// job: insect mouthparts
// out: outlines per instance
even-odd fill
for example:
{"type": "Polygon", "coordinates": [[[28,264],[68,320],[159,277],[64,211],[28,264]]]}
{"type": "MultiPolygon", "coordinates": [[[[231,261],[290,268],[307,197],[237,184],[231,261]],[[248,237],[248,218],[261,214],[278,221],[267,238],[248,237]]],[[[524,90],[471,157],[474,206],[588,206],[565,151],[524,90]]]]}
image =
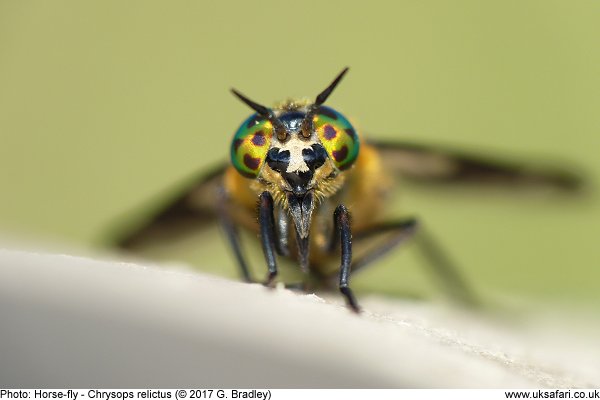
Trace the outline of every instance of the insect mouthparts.
{"type": "Polygon", "coordinates": [[[309,234],[311,223],[312,215],[314,208],[314,197],[312,191],[308,191],[302,195],[298,195],[291,193],[288,194],[287,199],[290,213],[295,224],[297,233],[300,238],[307,238],[309,234]]]}

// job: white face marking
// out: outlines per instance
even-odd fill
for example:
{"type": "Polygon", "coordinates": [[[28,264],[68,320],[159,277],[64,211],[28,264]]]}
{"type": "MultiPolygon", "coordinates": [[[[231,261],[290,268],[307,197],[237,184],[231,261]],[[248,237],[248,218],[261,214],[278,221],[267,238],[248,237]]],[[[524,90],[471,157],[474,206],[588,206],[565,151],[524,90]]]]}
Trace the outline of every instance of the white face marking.
{"type": "Polygon", "coordinates": [[[304,160],[302,150],[309,148],[314,143],[311,141],[300,140],[297,135],[298,134],[293,134],[287,142],[281,147],[280,151],[289,151],[290,155],[290,162],[286,170],[287,173],[296,172],[305,172],[309,170],[308,166],[304,160]]]}

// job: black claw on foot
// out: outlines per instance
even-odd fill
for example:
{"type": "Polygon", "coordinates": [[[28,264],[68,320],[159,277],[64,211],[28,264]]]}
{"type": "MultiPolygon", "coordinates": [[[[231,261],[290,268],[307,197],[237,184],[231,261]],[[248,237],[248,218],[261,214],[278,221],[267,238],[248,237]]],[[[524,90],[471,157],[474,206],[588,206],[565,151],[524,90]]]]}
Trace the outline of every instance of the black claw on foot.
{"type": "Polygon", "coordinates": [[[360,314],[361,310],[355,298],[353,293],[349,287],[340,287],[340,291],[345,297],[346,298],[348,307],[354,312],[360,314]]]}
{"type": "Polygon", "coordinates": [[[263,283],[264,286],[273,288],[274,287],[274,283],[277,273],[269,273],[267,276],[266,280],[263,283]]]}

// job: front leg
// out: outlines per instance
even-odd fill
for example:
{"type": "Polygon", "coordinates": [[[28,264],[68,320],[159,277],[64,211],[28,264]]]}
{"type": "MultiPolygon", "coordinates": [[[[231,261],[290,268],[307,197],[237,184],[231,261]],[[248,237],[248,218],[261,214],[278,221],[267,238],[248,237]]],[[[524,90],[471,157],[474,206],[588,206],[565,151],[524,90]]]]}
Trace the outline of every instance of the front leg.
{"type": "Polygon", "coordinates": [[[274,280],[277,274],[277,267],[275,249],[276,237],[274,219],[274,209],[273,198],[269,192],[265,191],[259,197],[259,216],[260,238],[268,269],[268,273],[267,278],[264,284],[270,286],[274,280]]]}
{"type": "Polygon", "coordinates": [[[339,205],[334,212],[334,231],[333,233],[335,241],[339,236],[341,248],[341,261],[339,279],[339,290],[345,297],[348,305],[354,312],[359,312],[360,310],[353,293],[349,286],[349,278],[351,270],[352,256],[352,237],[350,225],[350,216],[347,208],[343,205],[339,205]]]}

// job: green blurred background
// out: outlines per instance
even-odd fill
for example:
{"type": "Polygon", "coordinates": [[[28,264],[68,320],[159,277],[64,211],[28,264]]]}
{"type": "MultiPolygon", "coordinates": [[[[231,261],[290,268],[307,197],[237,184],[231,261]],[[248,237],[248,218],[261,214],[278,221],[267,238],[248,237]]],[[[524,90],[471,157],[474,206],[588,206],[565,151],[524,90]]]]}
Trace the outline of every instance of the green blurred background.
{"type": "MultiPolygon", "coordinates": [[[[373,137],[443,144],[477,153],[507,155],[511,158],[578,165],[593,186],[600,174],[600,72],[600,1],[424,1],[362,2],[359,7],[346,1],[263,2],[143,1],[5,1],[0,1],[0,229],[5,234],[68,243],[84,248],[101,246],[110,227],[123,216],[167,194],[167,190],[196,172],[227,158],[230,136],[250,111],[227,91],[233,85],[254,99],[267,104],[291,96],[314,96],[346,65],[352,66],[349,74],[328,103],[355,119],[359,127],[373,137]]],[[[393,211],[394,215],[417,214],[431,227],[480,293],[585,304],[600,303],[600,208],[592,190],[582,198],[489,191],[408,188],[400,193],[393,211]]],[[[437,290],[419,264],[413,248],[396,253],[352,280],[360,291],[436,297],[437,290]]],[[[213,233],[188,241],[187,246],[209,271],[232,277],[238,275],[225,244],[213,233]]],[[[259,252],[253,255],[258,271],[263,271],[259,252]]]]}

